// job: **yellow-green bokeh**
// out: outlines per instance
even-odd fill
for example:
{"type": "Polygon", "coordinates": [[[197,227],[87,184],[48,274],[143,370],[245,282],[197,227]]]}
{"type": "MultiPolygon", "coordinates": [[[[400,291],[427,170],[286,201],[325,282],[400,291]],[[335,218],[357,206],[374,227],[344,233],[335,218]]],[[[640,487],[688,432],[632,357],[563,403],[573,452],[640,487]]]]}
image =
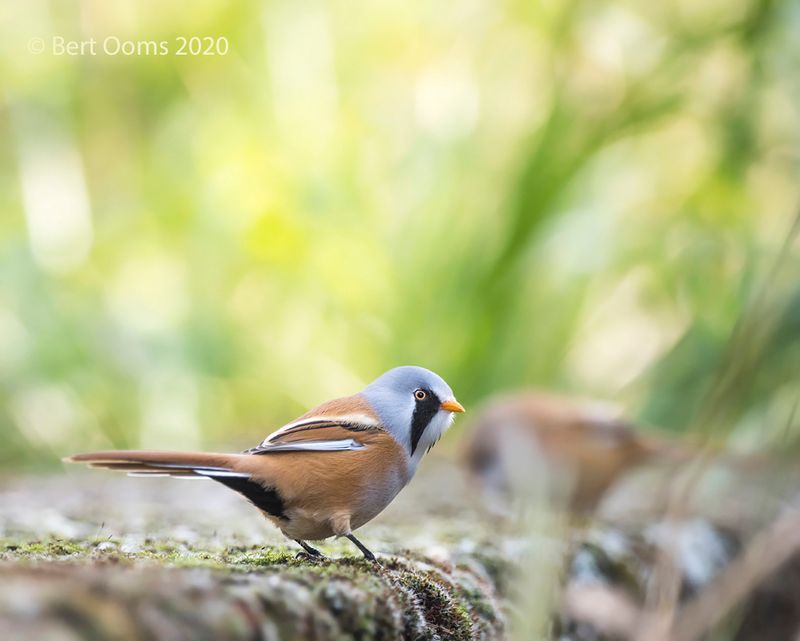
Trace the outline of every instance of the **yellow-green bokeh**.
{"type": "Polygon", "coordinates": [[[768,316],[770,337],[754,341],[759,352],[725,425],[768,441],[771,426],[787,422],[797,395],[797,243],[788,248],[777,274],[770,273],[790,228],[798,200],[800,13],[792,1],[516,2],[461,0],[445,3],[304,1],[256,2],[54,1],[4,2],[0,14],[0,464],[49,462],[73,450],[111,446],[226,447],[245,445],[319,401],[353,391],[391,365],[416,363],[440,372],[467,406],[500,389],[537,385],[618,400],[640,419],[674,429],[689,429],[732,355],[725,348],[742,315],[768,316]],[[180,36],[226,38],[227,55],[176,56],[180,36]],[[104,50],[106,40],[167,43],[166,55],[113,55],[104,50]],[[95,43],[95,53],[55,53],[54,38],[95,43]],[[46,51],[31,52],[37,37],[46,51]]]}

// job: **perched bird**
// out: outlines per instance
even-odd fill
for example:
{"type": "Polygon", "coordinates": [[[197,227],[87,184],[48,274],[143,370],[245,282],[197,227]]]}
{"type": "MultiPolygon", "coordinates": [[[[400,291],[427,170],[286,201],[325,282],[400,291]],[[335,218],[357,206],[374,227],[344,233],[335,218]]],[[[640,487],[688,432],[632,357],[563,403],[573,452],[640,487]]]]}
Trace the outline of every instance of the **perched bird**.
{"type": "Polygon", "coordinates": [[[497,396],[488,402],[473,421],[463,454],[463,461],[470,475],[485,492],[484,503],[500,502],[501,508],[515,489],[530,490],[532,485],[547,485],[547,498],[564,504],[573,512],[589,512],[594,510],[608,489],[619,479],[632,469],[656,458],[681,461],[687,457],[687,451],[665,439],[644,433],[606,404],[575,399],[539,392],[520,392],[497,396]]]}
{"type": "Polygon", "coordinates": [[[64,460],[87,463],[91,467],[125,471],[137,475],[195,476],[212,479],[240,493],[248,499],[289,538],[294,540],[311,556],[321,556],[320,552],[307,543],[335,536],[344,536],[351,540],[369,560],[375,561],[374,555],[353,535],[354,531],[378,515],[412,478],[421,459],[451,425],[454,414],[465,411],[445,381],[434,373],[421,367],[406,366],[389,370],[357,394],[326,402],[272,433],[259,445],[240,454],[152,451],[108,451],[74,455],[64,460]]]}

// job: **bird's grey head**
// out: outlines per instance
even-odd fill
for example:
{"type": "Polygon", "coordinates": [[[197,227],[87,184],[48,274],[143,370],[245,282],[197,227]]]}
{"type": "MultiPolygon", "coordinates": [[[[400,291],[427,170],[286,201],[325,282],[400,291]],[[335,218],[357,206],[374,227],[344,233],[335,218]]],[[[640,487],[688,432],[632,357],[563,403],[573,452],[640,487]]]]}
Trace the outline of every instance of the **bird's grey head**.
{"type": "Polygon", "coordinates": [[[454,412],[463,412],[464,408],[457,402],[451,389],[441,377],[429,370],[414,366],[404,366],[392,369],[382,375],[365,388],[361,393],[376,411],[386,428],[408,450],[414,468],[424,453],[432,447],[452,423],[454,412]]]}

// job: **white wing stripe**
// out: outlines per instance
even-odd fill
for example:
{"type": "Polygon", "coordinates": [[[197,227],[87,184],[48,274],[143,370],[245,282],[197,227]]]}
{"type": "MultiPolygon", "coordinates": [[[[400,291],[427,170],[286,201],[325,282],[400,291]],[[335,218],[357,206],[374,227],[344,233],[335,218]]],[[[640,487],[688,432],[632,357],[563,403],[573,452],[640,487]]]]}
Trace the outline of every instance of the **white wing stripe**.
{"type": "Polygon", "coordinates": [[[170,474],[166,473],[158,473],[128,472],[127,476],[131,477],[140,478],[154,478],[161,477],[163,478],[170,477],[170,474]]]}
{"type": "Polygon", "coordinates": [[[320,422],[362,425],[370,427],[380,427],[379,423],[376,419],[365,414],[340,415],[339,416],[323,415],[308,417],[302,420],[287,424],[272,433],[263,440],[261,445],[268,446],[271,440],[287,431],[307,425],[320,422]]]}
{"type": "Polygon", "coordinates": [[[250,474],[241,473],[230,471],[213,470],[205,469],[197,469],[193,471],[201,476],[216,477],[222,477],[245,478],[250,478],[250,474]]]}
{"type": "Polygon", "coordinates": [[[316,441],[302,441],[278,444],[265,444],[259,453],[289,451],[318,451],[322,452],[331,451],[346,451],[363,449],[366,446],[353,439],[342,439],[338,440],[316,441]]]}

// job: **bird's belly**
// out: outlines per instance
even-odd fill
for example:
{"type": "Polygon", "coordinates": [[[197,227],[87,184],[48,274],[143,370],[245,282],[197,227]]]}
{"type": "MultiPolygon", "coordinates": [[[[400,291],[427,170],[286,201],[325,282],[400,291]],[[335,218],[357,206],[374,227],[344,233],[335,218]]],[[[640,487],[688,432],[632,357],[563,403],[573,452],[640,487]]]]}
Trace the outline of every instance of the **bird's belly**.
{"type": "Polygon", "coordinates": [[[305,514],[300,511],[295,511],[285,519],[271,519],[279,528],[286,537],[293,539],[316,541],[325,539],[334,535],[333,526],[329,518],[324,518],[311,514],[305,514]]]}
{"type": "Polygon", "coordinates": [[[371,520],[386,508],[404,486],[406,480],[401,470],[384,470],[382,481],[362,485],[358,491],[336,496],[321,494],[303,497],[287,506],[284,519],[265,514],[289,538],[314,541],[345,534],[360,527],[371,520]]]}
{"type": "Polygon", "coordinates": [[[388,506],[404,486],[400,478],[393,479],[378,490],[374,490],[363,496],[353,507],[350,519],[351,527],[354,530],[362,526],[374,518],[388,506]]]}

